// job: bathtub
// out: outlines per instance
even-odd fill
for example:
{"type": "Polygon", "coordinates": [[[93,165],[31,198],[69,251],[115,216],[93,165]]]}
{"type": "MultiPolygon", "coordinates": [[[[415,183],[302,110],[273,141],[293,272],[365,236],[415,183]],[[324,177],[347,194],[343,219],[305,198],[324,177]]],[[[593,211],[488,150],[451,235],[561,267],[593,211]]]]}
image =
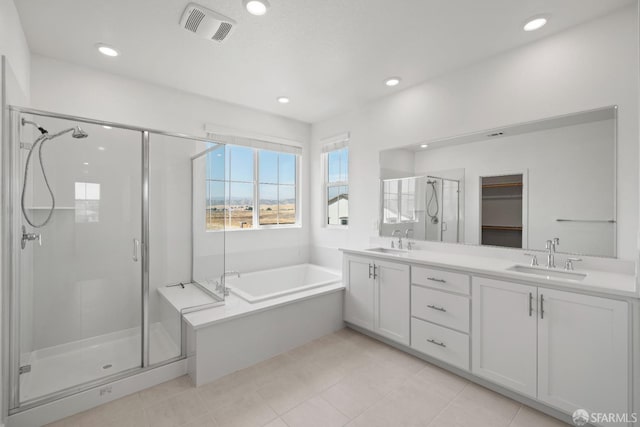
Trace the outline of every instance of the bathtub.
{"type": "Polygon", "coordinates": [[[343,327],[343,298],[344,286],[339,272],[310,264],[297,265],[242,274],[240,278],[228,277],[226,283],[231,293],[226,299],[224,305],[186,313],[183,317],[187,325],[187,372],[197,387],[261,362],[337,330],[343,327]]]}
{"type": "Polygon", "coordinates": [[[341,280],[341,276],[334,271],[312,264],[302,264],[242,274],[239,278],[231,277],[227,278],[226,285],[233,294],[252,304],[300,292],[338,282],[341,280]]]}

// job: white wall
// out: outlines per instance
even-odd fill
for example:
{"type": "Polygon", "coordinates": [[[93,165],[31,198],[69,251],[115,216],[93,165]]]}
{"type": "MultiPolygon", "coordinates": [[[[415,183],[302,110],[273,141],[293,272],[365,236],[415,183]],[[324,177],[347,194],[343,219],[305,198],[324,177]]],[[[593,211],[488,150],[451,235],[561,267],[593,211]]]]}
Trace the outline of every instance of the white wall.
{"type": "Polygon", "coordinates": [[[311,202],[312,220],[312,261],[338,266],[340,258],[336,248],[343,246],[365,246],[377,232],[375,228],[378,212],[378,198],[379,150],[397,147],[524,122],[616,104],[619,108],[618,143],[618,175],[625,178],[618,183],[618,217],[620,232],[618,254],[620,258],[635,260],[637,251],[638,207],[638,32],[636,4],[606,16],[468,67],[371,103],[362,108],[313,125],[311,158],[312,188],[320,188],[320,140],[328,136],[347,131],[351,132],[350,151],[350,218],[348,231],[323,228],[321,198],[315,194],[311,202]]]}
{"type": "Polygon", "coordinates": [[[13,0],[0,0],[0,55],[6,56],[22,91],[28,98],[30,91],[30,64],[31,60],[30,53],[26,38],[22,28],[19,16],[13,0]]]}

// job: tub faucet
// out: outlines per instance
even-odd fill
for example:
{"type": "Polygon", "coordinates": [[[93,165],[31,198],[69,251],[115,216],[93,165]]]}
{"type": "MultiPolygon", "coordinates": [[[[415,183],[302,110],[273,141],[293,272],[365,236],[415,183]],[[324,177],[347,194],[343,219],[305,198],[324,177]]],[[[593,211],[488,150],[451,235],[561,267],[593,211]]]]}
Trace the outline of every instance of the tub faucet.
{"type": "Polygon", "coordinates": [[[552,240],[547,240],[546,243],[546,249],[548,250],[547,259],[547,263],[546,267],[549,268],[556,268],[555,259],[556,247],[559,246],[559,237],[558,239],[557,237],[552,240]]]}
{"type": "Polygon", "coordinates": [[[215,289],[224,294],[224,296],[228,296],[229,294],[229,289],[226,287],[225,278],[229,276],[235,276],[239,278],[240,276],[240,272],[236,271],[225,271],[222,275],[221,273],[220,279],[218,283],[218,287],[217,285],[215,289]]]}
{"type": "MultiPolygon", "coordinates": [[[[401,230],[397,229],[393,231],[391,236],[392,238],[396,236],[397,235],[398,236],[398,240],[397,243],[398,249],[402,249],[403,247],[401,232],[401,230]]],[[[392,239],[391,246],[393,249],[395,246],[395,244],[393,240],[392,239]]]]}

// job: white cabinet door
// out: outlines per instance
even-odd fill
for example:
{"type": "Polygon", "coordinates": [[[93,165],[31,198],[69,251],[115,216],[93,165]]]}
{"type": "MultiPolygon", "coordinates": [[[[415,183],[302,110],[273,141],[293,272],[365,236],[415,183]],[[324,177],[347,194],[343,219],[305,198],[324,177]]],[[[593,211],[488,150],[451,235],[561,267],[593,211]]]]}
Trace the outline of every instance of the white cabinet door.
{"type": "Polygon", "coordinates": [[[409,266],[395,263],[375,260],[375,282],[376,286],[375,313],[375,331],[383,336],[406,345],[410,344],[410,287],[409,266]]]}
{"type": "Polygon", "coordinates": [[[538,355],[539,363],[539,400],[570,413],[579,408],[592,412],[619,413],[627,413],[629,400],[629,343],[628,304],[625,302],[555,290],[539,288],[539,297],[540,303],[538,355]]]}
{"type": "Polygon", "coordinates": [[[343,264],[343,280],[345,280],[345,294],[344,317],[345,321],[373,331],[374,329],[374,291],[373,270],[373,264],[370,259],[347,255],[345,254],[343,264]]]}
{"type": "Polygon", "coordinates": [[[537,319],[536,307],[537,291],[536,287],[495,280],[473,277],[472,286],[472,372],[479,376],[534,398],[536,397],[537,319]]]}

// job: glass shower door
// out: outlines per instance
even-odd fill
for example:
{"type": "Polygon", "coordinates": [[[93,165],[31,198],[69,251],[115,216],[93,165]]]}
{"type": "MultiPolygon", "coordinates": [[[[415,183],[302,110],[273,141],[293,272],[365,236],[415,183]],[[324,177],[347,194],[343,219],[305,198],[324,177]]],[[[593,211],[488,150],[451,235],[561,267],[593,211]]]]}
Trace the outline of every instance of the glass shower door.
{"type": "Polygon", "coordinates": [[[142,251],[142,132],[34,115],[19,115],[48,130],[50,135],[80,125],[87,137],[75,131],[45,141],[42,146],[42,160],[48,182],[55,199],[54,209],[38,157],[38,146],[34,148],[23,191],[26,158],[31,145],[40,133],[34,126],[13,122],[19,130],[16,143],[21,164],[18,169],[20,192],[24,191],[24,214],[20,214],[18,224],[27,235],[18,257],[20,261],[18,287],[20,310],[17,344],[20,350],[18,390],[19,404],[40,400],[64,390],[72,391],[81,386],[140,367],[142,363],[142,251]],[[50,221],[39,228],[32,225],[41,225],[51,213],[50,221]]]}

